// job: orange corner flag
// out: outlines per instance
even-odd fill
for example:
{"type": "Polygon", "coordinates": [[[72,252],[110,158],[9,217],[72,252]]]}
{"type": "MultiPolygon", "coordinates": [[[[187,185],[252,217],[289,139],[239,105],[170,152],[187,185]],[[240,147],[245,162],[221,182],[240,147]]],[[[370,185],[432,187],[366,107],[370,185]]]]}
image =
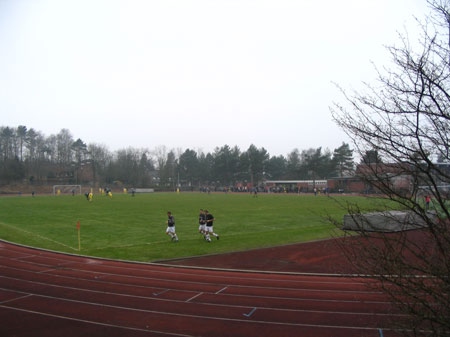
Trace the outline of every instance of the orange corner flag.
{"type": "Polygon", "coordinates": [[[78,234],[78,250],[81,251],[81,244],[80,229],[80,221],[77,221],[77,225],[76,226],[78,234]]]}

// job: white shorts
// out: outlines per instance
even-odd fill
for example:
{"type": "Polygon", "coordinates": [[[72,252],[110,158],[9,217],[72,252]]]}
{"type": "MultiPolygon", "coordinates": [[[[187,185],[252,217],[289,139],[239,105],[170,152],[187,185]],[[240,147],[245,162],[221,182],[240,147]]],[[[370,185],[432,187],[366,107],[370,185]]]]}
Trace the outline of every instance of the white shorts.
{"type": "Polygon", "coordinates": [[[200,230],[198,231],[203,231],[204,233],[205,229],[205,225],[204,224],[200,224],[198,229],[200,230]]]}
{"type": "Polygon", "coordinates": [[[213,226],[205,226],[205,232],[207,233],[211,233],[215,232],[213,230],[213,226]]]}
{"type": "Polygon", "coordinates": [[[168,226],[166,230],[166,233],[171,233],[175,234],[175,226],[171,226],[171,227],[168,226]]]}

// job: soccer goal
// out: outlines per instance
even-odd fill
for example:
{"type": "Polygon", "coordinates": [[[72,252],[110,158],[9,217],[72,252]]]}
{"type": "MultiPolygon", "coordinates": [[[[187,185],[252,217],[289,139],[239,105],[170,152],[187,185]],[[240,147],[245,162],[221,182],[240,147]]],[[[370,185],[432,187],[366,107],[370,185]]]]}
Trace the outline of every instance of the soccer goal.
{"type": "Polygon", "coordinates": [[[82,189],[81,185],[53,185],[53,195],[69,194],[73,194],[73,195],[77,194],[81,194],[81,189],[82,189]]]}

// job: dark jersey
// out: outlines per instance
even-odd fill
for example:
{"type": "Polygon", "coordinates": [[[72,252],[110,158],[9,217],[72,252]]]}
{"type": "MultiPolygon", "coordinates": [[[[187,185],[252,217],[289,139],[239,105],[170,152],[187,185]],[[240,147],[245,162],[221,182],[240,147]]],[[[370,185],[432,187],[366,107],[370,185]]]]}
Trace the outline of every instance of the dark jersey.
{"type": "Polygon", "coordinates": [[[206,216],[206,226],[213,226],[214,216],[212,214],[208,213],[206,216]]]}
{"type": "Polygon", "coordinates": [[[175,221],[173,216],[172,215],[168,217],[168,221],[167,223],[169,227],[173,227],[175,225],[175,221]]]}
{"type": "Polygon", "coordinates": [[[202,214],[199,214],[199,223],[200,225],[204,225],[206,222],[206,215],[204,213],[200,213],[202,214]]]}

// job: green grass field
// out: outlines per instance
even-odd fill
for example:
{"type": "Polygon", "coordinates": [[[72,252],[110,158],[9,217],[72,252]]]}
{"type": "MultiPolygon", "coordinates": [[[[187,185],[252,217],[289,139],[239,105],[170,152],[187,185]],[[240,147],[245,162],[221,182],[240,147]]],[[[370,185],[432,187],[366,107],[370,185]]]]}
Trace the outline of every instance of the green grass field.
{"type": "Polygon", "coordinates": [[[76,254],[139,261],[155,261],[174,258],[220,253],[322,239],[342,234],[326,219],[327,215],[340,220],[346,212],[344,206],[347,202],[356,203],[367,210],[375,208],[373,199],[349,196],[328,197],[324,196],[277,194],[260,194],[255,198],[249,194],[157,193],[132,195],[116,194],[111,198],[99,195],[94,195],[93,201],[89,203],[83,195],[39,196],[17,196],[0,198],[0,237],[5,240],[42,248],[76,254]],[[198,232],[198,215],[200,207],[207,209],[215,216],[214,229],[220,235],[220,239],[207,243],[198,232]],[[172,211],[176,221],[176,228],[180,241],[174,244],[165,233],[168,210],[172,211]],[[80,231],[76,228],[80,223],[80,231]]]}

